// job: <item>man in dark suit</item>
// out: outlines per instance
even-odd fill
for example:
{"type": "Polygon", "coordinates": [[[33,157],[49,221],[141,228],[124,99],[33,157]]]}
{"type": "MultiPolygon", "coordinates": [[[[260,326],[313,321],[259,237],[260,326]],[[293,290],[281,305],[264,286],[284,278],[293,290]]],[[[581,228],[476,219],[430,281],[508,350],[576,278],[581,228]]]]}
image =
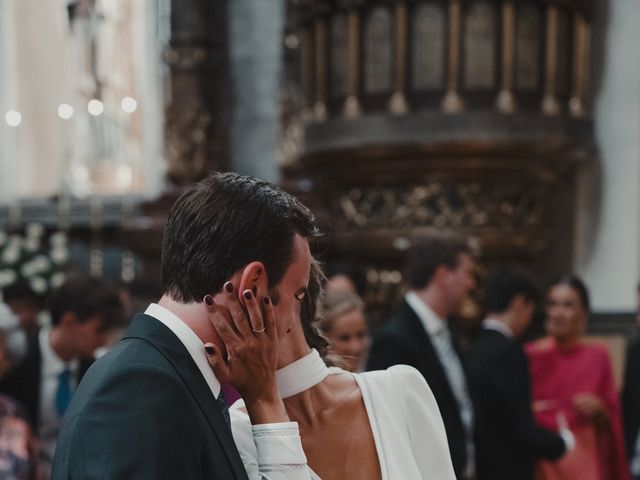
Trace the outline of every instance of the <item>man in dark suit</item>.
{"type": "Polygon", "coordinates": [[[128,478],[139,480],[223,480],[248,478],[232,437],[219,382],[231,381],[244,399],[252,423],[261,425],[254,437],[260,470],[281,471],[285,478],[300,478],[307,468],[296,423],[290,423],[275,383],[278,334],[284,334],[297,315],[308,283],[311,258],[308,239],[316,233],[313,217],[295,198],[266,182],[232,173],[216,173],[186,190],[173,206],[165,228],[162,253],[163,293],[161,300],[136,317],[121,342],[91,367],[76,393],[61,432],[53,468],[53,480],[118,480],[128,478]]]}
{"type": "Polygon", "coordinates": [[[51,319],[51,327],[44,327],[31,337],[26,356],[21,361],[0,384],[0,392],[5,393],[21,402],[29,414],[34,431],[38,433],[40,448],[39,466],[47,477],[51,466],[55,445],[65,412],[78,383],[93,361],[94,351],[107,343],[109,330],[123,323],[123,309],[116,290],[102,279],[79,276],[70,278],[50,295],[47,306],[51,319]]]}
{"type": "MultiPolygon", "coordinates": [[[[481,331],[467,352],[468,377],[476,414],[477,480],[533,480],[534,463],[537,458],[556,459],[566,451],[565,442],[561,436],[536,426],[531,407],[531,393],[530,376],[527,358],[517,340],[525,331],[532,319],[538,292],[532,281],[524,274],[510,268],[502,268],[492,273],[488,278],[485,293],[485,308],[488,314],[481,331]]],[[[571,442],[571,435],[564,431],[567,441],[571,442]]]]}
{"type": "Polygon", "coordinates": [[[383,369],[396,364],[407,364],[419,370],[427,381],[437,401],[446,430],[454,469],[458,479],[472,478],[474,474],[473,411],[465,376],[457,348],[448,325],[447,317],[457,312],[470,291],[475,287],[472,252],[465,240],[457,235],[448,232],[432,234],[418,241],[411,247],[407,258],[406,279],[410,288],[402,305],[385,323],[371,346],[367,370],[383,369]]]}
{"type": "MultiPolygon", "coordinates": [[[[631,466],[634,479],[640,479],[640,337],[636,337],[630,343],[627,352],[624,387],[622,397],[622,403],[627,453],[631,466]]],[[[640,285],[637,292],[638,298],[638,305],[637,322],[639,328],[640,326],[640,285]]]]}

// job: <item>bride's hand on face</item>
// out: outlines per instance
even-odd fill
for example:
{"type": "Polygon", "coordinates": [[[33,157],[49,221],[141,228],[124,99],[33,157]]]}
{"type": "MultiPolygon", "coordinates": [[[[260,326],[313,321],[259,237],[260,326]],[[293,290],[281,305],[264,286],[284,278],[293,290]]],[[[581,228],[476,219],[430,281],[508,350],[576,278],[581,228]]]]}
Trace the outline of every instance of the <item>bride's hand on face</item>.
{"type": "Polygon", "coordinates": [[[277,356],[278,340],[276,332],[275,315],[271,299],[267,296],[258,299],[250,289],[241,292],[244,303],[244,307],[240,302],[234,286],[230,281],[223,286],[224,296],[222,305],[207,305],[209,319],[224,343],[226,350],[226,356],[214,343],[206,343],[205,348],[209,362],[219,380],[230,382],[238,391],[248,406],[260,401],[268,401],[278,398],[275,377],[275,372],[277,365],[277,356]],[[228,316],[222,313],[228,310],[228,316]]]}

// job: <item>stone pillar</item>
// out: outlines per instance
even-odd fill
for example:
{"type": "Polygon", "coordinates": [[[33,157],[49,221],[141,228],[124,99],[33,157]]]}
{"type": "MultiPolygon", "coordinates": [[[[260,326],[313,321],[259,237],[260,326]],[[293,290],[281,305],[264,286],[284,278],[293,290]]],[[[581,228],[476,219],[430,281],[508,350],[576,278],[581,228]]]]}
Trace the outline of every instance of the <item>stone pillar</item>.
{"type": "Polygon", "coordinates": [[[7,32],[7,27],[11,27],[7,20],[7,5],[4,0],[0,0],[0,146],[0,172],[4,172],[0,177],[0,204],[11,200],[14,189],[11,177],[14,170],[11,162],[14,151],[14,136],[16,132],[13,128],[8,126],[5,120],[5,113],[13,107],[8,103],[10,88],[11,63],[8,57],[9,53],[8,42],[9,32],[7,32]]]}
{"type": "Polygon", "coordinates": [[[635,310],[636,290],[640,275],[640,124],[640,52],[636,46],[640,40],[637,21],[640,17],[640,3],[635,0],[612,0],[603,4],[608,11],[606,15],[597,15],[600,21],[609,20],[600,28],[606,32],[603,73],[595,110],[595,123],[601,161],[597,168],[582,172],[577,233],[576,265],[591,289],[593,308],[598,313],[612,313],[629,312],[635,310]]]}
{"type": "Polygon", "coordinates": [[[279,146],[278,141],[280,108],[279,103],[279,94],[281,82],[285,12],[285,0],[232,0],[229,4],[231,75],[233,90],[233,100],[231,130],[231,168],[241,173],[253,175],[271,181],[277,181],[279,175],[277,162],[279,146]]]}

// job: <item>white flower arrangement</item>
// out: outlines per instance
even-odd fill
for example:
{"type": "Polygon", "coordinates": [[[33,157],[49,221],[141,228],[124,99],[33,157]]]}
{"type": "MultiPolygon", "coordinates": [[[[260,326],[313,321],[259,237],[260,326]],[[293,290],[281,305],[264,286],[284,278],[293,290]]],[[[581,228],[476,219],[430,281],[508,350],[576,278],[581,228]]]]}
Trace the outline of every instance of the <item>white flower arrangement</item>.
{"type": "Polygon", "coordinates": [[[47,237],[45,230],[42,225],[33,223],[26,226],[23,234],[9,234],[0,230],[0,288],[3,288],[21,279],[26,280],[34,291],[40,295],[45,295],[50,289],[60,286],[65,280],[64,271],[69,258],[68,241],[67,235],[60,231],[53,233],[47,237]]]}

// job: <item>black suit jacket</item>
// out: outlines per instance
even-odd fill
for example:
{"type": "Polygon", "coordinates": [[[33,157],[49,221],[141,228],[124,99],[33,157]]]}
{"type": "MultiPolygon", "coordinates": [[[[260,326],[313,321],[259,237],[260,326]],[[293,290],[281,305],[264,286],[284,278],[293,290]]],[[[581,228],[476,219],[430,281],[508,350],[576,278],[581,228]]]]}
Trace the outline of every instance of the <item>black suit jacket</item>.
{"type": "Polygon", "coordinates": [[[630,344],[627,353],[624,388],[623,390],[622,401],[626,445],[629,458],[632,458],[635,452],[635,446],[637,438],[640,432],[640,338],[636,337],[630,344]]]}
{"type": "MultiPolygon", "coordinates": [[[[29,338],[28,350],[25,356],[22,360],[15,368],[11,370],[7,376],[0,384],[0,392],[7,394],[20,402],[25,408],[30,418],[31,423],[36,432],[38,431],[40,410],[41,373],[42,371],[42,355],[39,340],[39,331],[34,335],[29,338]]],[[[78,384],[93,362],[93,359],[89,360],[81,360],[79,366],[76,377],[78,384]]]]}
{"type": "Polygon", "coordinates": [[[228,427],[212,393],[195,363],[184,346],[170,329],[153,317],[139,314],[133,320],[125,336],[117,345],[90,368],[74,396],[59,437],[53,465],[52,480],[125,480],[181,480],[247,480],[247,475],[228,427]]]}
{"type": "Polygon", "coordinates": [[[423,375],[430,387],[438,404],[446,430],[448,442],[456,477],[460,479],[467,461],[465,434],[457,403],[441,363],[429,337],[415,311],[404,301],[400,308],[386,321],[381,330],[374,340],[369,355],[367,369],[374,370],[385,369],[393,365],[402,364],[413,366],[423,375]]]}
{"type": "Polygon", "coordinates": [[[534,462],[539,458],[556,459],[564,453],[565,445],[561,438],[555,433],[536,426],[531,407],[531,391],[529,367],[527,358],[519,344],[496,331],[488,329],[483,329],[467,351],[468,379],[476,410],[477,480],[529,480],[533,478],[534,462]]]}

